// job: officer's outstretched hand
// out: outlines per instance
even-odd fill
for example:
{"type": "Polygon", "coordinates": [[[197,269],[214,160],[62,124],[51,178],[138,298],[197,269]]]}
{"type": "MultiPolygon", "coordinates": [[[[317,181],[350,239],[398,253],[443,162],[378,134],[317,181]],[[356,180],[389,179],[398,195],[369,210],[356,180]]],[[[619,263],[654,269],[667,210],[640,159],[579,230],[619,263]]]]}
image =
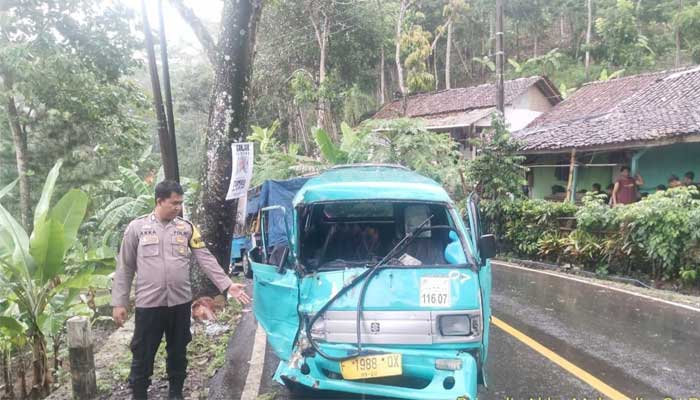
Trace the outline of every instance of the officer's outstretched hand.
{"type": "Polygon", "coordinates": [[[228,294],[233,298],[239,303],[244,305],[250,303],[251,299],[245,291],[245,284],[233,283],[228,290],[228,294]]]}
{"type": "Polygon", "coordinates": [[[118,327],[122,327],[127,318],[127,312],[126,307],[120,306],[115,306],[117,307],[113,307],[113,319],[117,326],[118,327]]]}

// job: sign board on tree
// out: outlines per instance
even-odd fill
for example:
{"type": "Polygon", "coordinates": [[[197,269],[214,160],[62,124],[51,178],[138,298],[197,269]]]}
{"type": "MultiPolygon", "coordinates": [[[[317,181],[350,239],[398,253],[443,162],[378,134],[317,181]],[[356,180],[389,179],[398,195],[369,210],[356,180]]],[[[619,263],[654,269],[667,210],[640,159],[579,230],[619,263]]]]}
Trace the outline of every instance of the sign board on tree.
{"type": "Polygon", "coordinates": [[[253,143],[247,142],[243,143],[232,143],[232,173],[228,192],[226,196],[226,200],[238,199],[246,195],[252,178],[253,168],[253,143]]]}

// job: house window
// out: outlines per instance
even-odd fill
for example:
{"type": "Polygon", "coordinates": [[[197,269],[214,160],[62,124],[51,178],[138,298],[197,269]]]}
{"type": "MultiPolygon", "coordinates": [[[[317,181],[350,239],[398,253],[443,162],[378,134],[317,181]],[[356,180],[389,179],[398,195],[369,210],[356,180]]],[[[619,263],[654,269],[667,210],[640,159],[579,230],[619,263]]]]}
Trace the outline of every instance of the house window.
{"type": "Polygon", "coordinates": [[[570,167],[568,163],[564,162],[557,163],[563,166],[556,167],[554,170],[554,174],[556,179],[560,181],[568,181],[569,176],[570,172],[570,167]]]}

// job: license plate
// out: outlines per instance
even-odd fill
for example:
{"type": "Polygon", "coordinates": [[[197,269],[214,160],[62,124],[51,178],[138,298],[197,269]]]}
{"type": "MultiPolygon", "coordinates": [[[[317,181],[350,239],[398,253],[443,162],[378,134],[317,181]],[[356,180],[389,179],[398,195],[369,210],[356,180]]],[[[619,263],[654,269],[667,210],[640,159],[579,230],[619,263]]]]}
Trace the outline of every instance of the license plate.
{"type": "Polygon", "coordinates": [[[447,307],[451,306],[451,285],[449,277],[422,277],[420,283],[419,303],[421,307],[447,307]]]}
{"type": "Polygon", "coordinates": [[[373,378],[402,375],[402,354],[383,354],[357,357],[352,359],[341,362],[341,371],[343,378],[349,380],[373,378]]]}

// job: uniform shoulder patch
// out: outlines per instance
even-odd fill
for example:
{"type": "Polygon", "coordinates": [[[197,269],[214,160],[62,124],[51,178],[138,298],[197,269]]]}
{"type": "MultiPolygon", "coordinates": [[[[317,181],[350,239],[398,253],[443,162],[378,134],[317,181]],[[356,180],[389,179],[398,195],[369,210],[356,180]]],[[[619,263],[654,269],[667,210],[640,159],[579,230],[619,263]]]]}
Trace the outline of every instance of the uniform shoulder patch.
{"type": "Polygon", "coordinates": [[[200,249],[206,247],[200,232],[198,228],[196,226],[192,225],[192,235],[190,240],[189,243],[190,248],[195,249],[200,249]]]}
{"type": "Polygon", "coordinates": [[[178,221],[182,221],[191,227],[191,231],[192,231],[190,239],[188,244],[191,249],[198,249],[205,248],[206,246],[201,235],[201,233],[197,227],[190,221],[184,218],[178,217],[178,221]]]}

